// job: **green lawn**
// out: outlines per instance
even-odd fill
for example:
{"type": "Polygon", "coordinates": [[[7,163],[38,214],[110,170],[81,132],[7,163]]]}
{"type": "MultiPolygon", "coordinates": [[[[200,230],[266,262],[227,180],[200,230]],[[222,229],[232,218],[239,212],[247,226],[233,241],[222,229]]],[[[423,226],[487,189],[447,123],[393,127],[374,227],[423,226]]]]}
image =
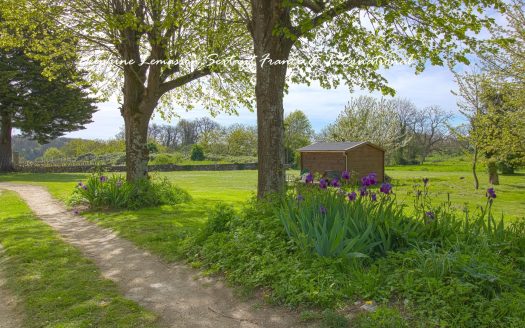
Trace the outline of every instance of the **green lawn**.
{"type": "MultiPolygon", "coordinates": [[[[414,185],[418,184],[422,184],[422,178],[429,178],[429,183],[430,191],[435,203],[446,200],[449,196],[452,203],[460,210],[466,205],[472,210],[485,204],[485,193],[489,186],[487,174],[479,174],[480,186],[479,190],[475,190],[472,174],[468,172],[454,171],[446,172],[414,170],[415,171],[401,170],[398,168],[388,168],[387,174],[393,178],[394,191],[396,192],[399,201],[406,202],[409,206],[412,202],[414,193],[414,185]]],[[[525,173],[518,173],[520,174],[505,176],[500,176],[500,185],[494,187],[497,193],[497,197],[493,205],[493,213],[498,214],[503,214],[507,219],[525,218],[525,173]]]]}
{"type": "Polygon", "coordinates": [[[1,255],[3,268],[7,277],[8,286],[21,300],[25,312],[24,327],[155,327],[156,316],[142,308],[134,302],[126,299],[120,295],[114,283],[101,277],[95,264],[83,257],[79,251],[65,242],[47,225],[35,217],[23,201],[14,192],[1,192],[0,197],[1,208],[0,213],[0,242],[5,250],[5,255],[1,255]]]}
{"type": "Polygon", "coordinates": [[[68,198],[77,182],[87,178],[90,174],[78,173],[52,173],[44,174],[22,173],[16,173],[6,174],[0,173],[0,182],[9,182],[38,185],[47,187],[47,188],[52,195],[58,199],[64,201],[68,198]]]}
{"type": "MultiPolygon", "coordinates": [[[[87,218],[116,231],[122,236],[133,241],[139,245],[154,252],[167,260],[174,260],[180,256],[180,242],[185,236],[194,232],[206,219],[208,210],[217,202],[227,202],[239,208],[247,200],[255,194],[256,186],[257,172],[252,170],[245,171],[192,171],[155,173],[156,175],[165,176],[177,185],[187,190],[193,197],[193,202],[174,206],[165,206],[134,211],[85,213],[87,218]]],[[[463,208],[466,202],[471,209],[484,205],[487,176],[484,172],[479,172],[481,187],[477,192],[473,187],[471,175],[468,171],[468,163],[448,161],[443,163],[435,163],[419,166],[388,167],[386,173],[393,178],[394,190],[399,201],[411,206],[413,198],[413,185],[420,184],[423,177],[430,178],[430,189],[436,204],[447,199],[449,192],[452,201],[458,209],[463,208]]],[[[521,173],[513,176],[501,176],[501,186],[496,186],[497,198],[493,207],[495,213],[503,213],[509,219],[525,217],[525,174],[521,173]]],[[[10,181],[20,183],[30,183],[46,186],[55,197],[65,200],[78,181],[86,178],[89,174],[0,174],[0,181],[10,181]]],[[[297,176],[297,170],[288,172],[297,176]]]]}
{"type": "MultiPolygon", "coordinates": [[[[114,290],[113,285],[99,278],[98,273],[91,263],[82,258],[76,250],[59,241],[51,229],[33,218],[26,207],[12,193],[4,193],[0,200],[11,214],[0,214],[0,240],[15,257],[9,264],[10,283],[28,304],[29,326],[36,325],[36,321],[57,320],[98,320],[137,320],[138,326],[152,324],[152,315],[137,309],[135,304],[121,298],[114,290]],[[65,304],[50,297],[62,293],[67,296],[65,304]],[[71,285],[84,289],[82,293],[70,293],[71,285]],[[37,257],[42,259],[33,265],[32,260],[37,257]],[[23,284],[30,279],[37,279],[29,284],[23,284]],[[110,301],[98,303],[99,299],[110,301]]],[[[85,212],[84,217],[117,232],[123,237],[160,256],[168,262],[182,258],[183,242],[188,235],[194,234],[205,223],[209,209],[219,202],[227,202],[238,208],[256,192],[257,171],[225,171],[219,172],[185,171],[180,172],[154,173],[160,176],[165,176],[175,184],[187,190],[193,197],[193,201],[189,203],[130,211],[100,212],[85,212]]],[[[388,167],[386,172],[392,179],[397,200],[411,206],[414,186],[422,183],[422,178],[429,178],[432,197],[435,203],[446,200],[450,196],[452,202],[459,210],[467,204],[472,210],[486,203],[485,191],[488,186],[486,173],[480,170],[479,175],[481,186],[479,190],[474,190],[468,162],[448,161],[415,166],[402,166],[388,167]]],[[[493,208],[496,213],[504,213],[509,220],[525,217],[525,174],[521,172],[515,175],[500,177],[501,185],[495,187],[497,195],[493,208]]],[[[86,180],[88,174],[15,174],[0,174],[0,181],[37,184],[47,187],[54,196],[65,201],[79,180],[86,180]]],[[[297,170],[288,173],[297,176],[297,170]]],[[[70,326],[81,326],[75,323],[70,326]]]]}

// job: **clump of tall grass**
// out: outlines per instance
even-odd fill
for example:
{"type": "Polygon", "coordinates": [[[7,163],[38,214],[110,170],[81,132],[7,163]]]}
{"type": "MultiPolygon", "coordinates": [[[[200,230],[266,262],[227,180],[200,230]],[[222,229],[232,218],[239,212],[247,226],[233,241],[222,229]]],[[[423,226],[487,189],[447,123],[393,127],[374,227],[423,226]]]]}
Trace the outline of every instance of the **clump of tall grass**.
{"type": "Polygon", "coordinates": [[[173,205],[191,200],[191,196],[187,192],[180,188],[173,185],[170,181],[165,178],[159,179],[141,179],[133,182],[129,182],[119,175],[108,176],[98,173],[89,177],[86,182],[79,182],[69,200],[69,204],[73,206],[82,204],[86,204],[92,209],[136,209],[146,207],[150,207],[168,204],[173,205]]]}

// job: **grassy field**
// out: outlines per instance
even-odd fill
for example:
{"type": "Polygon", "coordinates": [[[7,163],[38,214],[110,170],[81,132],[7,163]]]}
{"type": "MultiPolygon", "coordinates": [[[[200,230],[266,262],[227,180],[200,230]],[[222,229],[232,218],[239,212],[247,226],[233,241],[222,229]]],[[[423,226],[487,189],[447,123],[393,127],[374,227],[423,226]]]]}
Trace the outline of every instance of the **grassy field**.
{"type": "MultiPolygon", "coordinates": [[[[218,172],[190,171],[158,173],[154,175],[165,176],[175,184],[187,190],[193,196],[193,201],[188,203],[133,211],[87,212],[83,214],[86,218],[115,231],[125,238],[169,261],[182,259],[182,245],[187,236],[196,233],[206,220],[209,210],[218,202],[226,202],[239,208],[256,193],[257,171],[228,171],[218,172]]],[[[128,312],[135,305],[127,303],[113,292],[114,287],[99,279],[96,270],[88,271],[82,266],[92,266],[62,242],[56,241],[56,237],[49,228],[33,218],[27,209],[13,194],[5,193],[0,200],[7,205],[10,215],[0,214],[0,242],[6,246],[11,242],[23,245],[14,247],[16,256],[23,256],[20,263],[11,263],[10,279],[15,290],[21,289],[21,279],[28,275],[23,264],[38,256],[42,259],[33,271],[44,275],[54,274],[52,269],[63,263],[74,267],[64,269],[68,273],[58,275],[57,287],[53,286],[49,291],[41,291],[38,283],[30,288],[22,288],[21,297],[28,300],[35,296],[46,300],[56,289],[67,288],[65,281],[70,280],[76,286],[88,279],[95,281],[78,297],[88,298],[80,304],[89,304],[90,297],[114,299],[114,308],[89,308],[94,314],[87,315],[79,309],[82,320],[92,316],[97,320],[104,316],[102,311],[110,311],[112,320],[138,320],[142,325],[150,324],[152,319],[149,314],[140,311],[138,317],[129,317],[128,312]],[[54,252],[62,252],[66,249],[71,259],[56,261],[54,252]],[[43,241],[59,245],[58,251],[48,247],[35,249],[43,241]],[[80,266],[87,273],[79,273],[75,279],[67,274],[74,274],[80,266]],[[101,295],[91,289],[92,285],[101,295]],[[21,219],[12,219],[15,215],[21,219]]],[[[422,183],[422,178],[429,178],[432,198],[436,204],[449,198],[460,211],[465,205],[473,210],[486,203],[485,190],[489,187],[487,174],[479,170],[480,190],[474,190],[468,163],[460,161],[447,161],[415,166],[403,166],[387,167],[386,172],[392,179],[397,200],[410,206],[413,201],[414,187],[422,183]]],[[[496,186],[497,197],[493,206],[495,213],[504,213],[507,221],[525,217],[525,173],[499,177],[502,185],[496,186]]],[[[44,186],[58,199],[65,201],[77,183],[87,178],[89,174],[26,174],[14,173],[0,175],[0,180],[18,183],[29,183],[44,186]]],[[[43,311],[45,316],[67,317],[72,304],[54,305],[49,309],[35,301],[29,305],[36,307],[33,312],[43,311]]],[[[289,171],[290,175],[298,175],[298,171],[289,171]]]]}
{"type": "MultiPolygon", "coordinates": [[[[122,236],[170,261],[180,257],[180,242],[189,234],[193,233],[205,222],[209,209],[219,202],[229,203],[238,208],[247,200],[255,194],[257,175],[256,171],[246,171],[224,171],[220,172],[200,171],[154,173],[155,175],[164,176],[177,185],[187,190],[194,197],[191,203],[142,209],[137,211],[99,212],[84,213],[87,218],[116,231],[122,236]]],[[[394,191],[399,202],[407,204],[409,209],[413,201],[414,185],[421,184],[421,179],[425,177],[430,179],[430,191],[435,204],[450,198],[455,207],[460,210],[467,205],[472,211],[486,203],[485,192],[488,185],[485,172],[479,172],[481,186],[479,190],[474,189],[471,175],[468,170],[468,163],[459,161],[448,161],[416,166],[387,167],[386,173],[393,179],[394,191]]],[[[501,185],[496,186],[497,198],[494,203],[493,209],[496,214],[503,213],[508,220],[525,217],[525,173],[520,173],[510,176],[501,176],[501,185]]],[[[54,196],[65,201],[78,181],[86,179],[88,174],[15,174],[0,175],[0,181],[37,184],[47,187],[54,196]]],[[[299,171],[290,171],[289,174],[297,175],[299,171]]]]}
{"type": "MultiPolygon", "coordinates": [[[[469,162],[456,159],[444,161],[438,160],[429,162],[423,165],[403,166],[392,166],[386,168],[386,174],[391,177],[398,200],[410,205],[413,200],[414,186],[421,183],[422,178],[430,178],[430,191],[435,203],[446,201],[449,197],[454,206],[461,211],[465,206],[474,211],[477,207],[485,205],[485,196],[487,188],[491,187],[488,180],[488,175],[482,166],[478,168],[477,173],[480,185],[478,190],[474,189],[474,181],[469,162]]],[[[525,218],[525,172],[519,172],[513,175],[500,175],[500,185],[494,187],[498,196],[493,205],[494,214],[503,215],[508,219],[525,218]]]]}
{"type": "Polygon", "coordinates": [[[5,251],[2,257],[2,266],[7,278],[8,285],[19,298],[25,311],[24,327],[155,327],[155,315],[141,308],[135,303],[120,296],[116,286],[110,281],[102,278],[95,264],[83,257],[78,250],[65,242],[48,226],[34,216],[22,200],[14,192],[1,192],[0,197],[1,208],[0,213],[0,241],[5,251]]]}
{"type": "MultiPolygon", "coordinates": [[[[468,162],[450,160],[445,162],[434,162],[423,165],[386,167],[386,174],[392,178],[394,189],[399,201],[411,205],[413,200],[414,186],[421,183],[421,179],[425,177],[430,178],[430,191],[436,203],[447,200],[448,196],[458,209],[462,209],[466,204],[471,210],[485,204],[485,189],[489,187],[487,174],[483,171],[479,170],[480,188],[476,191],[473,187],[473,181],[468,162]]],[[[196,202],[198,212],[204,207],[208,207],[219,201],[231,203],[238,206],[255,194],[257,176],[256,171],[224,171],[220,172],[200,171],[155,173],[156,175],[168,177],[174,183],[190,192],[196,202]]],[[[497,198],[493,207],[495,213],[502,213],[509,219],[525,217],[525,173],[521,172],[514,175],[500,176],[500,185],[496,186],[497,198]]],[[[89,174],[65,174],[0,174],[0,181],[10,181],[20,183],[29,183],[46,186],[53,195],[61,200],[65,200],[71,192],[76,182],[86,179],[89,174]]],[[[298,175],[298,171],[289,171],[289,174],[298,175]]]]}

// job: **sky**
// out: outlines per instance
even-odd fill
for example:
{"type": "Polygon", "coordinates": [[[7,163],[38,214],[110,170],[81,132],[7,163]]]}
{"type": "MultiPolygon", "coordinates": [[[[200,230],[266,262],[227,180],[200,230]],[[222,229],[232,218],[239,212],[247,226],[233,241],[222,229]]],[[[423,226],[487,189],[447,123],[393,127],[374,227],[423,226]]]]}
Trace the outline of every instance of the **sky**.
{"type": "MultiPolygon", "coordinates": [[[[453,75],[447,67],[429,67],[422,73],[415,76],[414,69],[403,65],[398,65],[384,72],[390,86],[396,90],[396,97],[407,98],[420,108],[437,104],[444,110],[458,114],[456,106],[456,97],[450,92],[456,88],[453,75]]],[[[372,93],[362,90],[355,90],[351,93],[346,85],[335,89],[326,90],[317,85],[313,84],[311,86],[301,85],[292,85],[284,98],[285,115],[294,110],[302,110],[309,118],[314,129],[318,132],[327,125],[333,122],[351,98],[363,95],[381,96],[379,92],[372,93]]],[[[93,117],[93,123],[86,125],[85,129],[66,134],[64,137],[92,139],[111,139],[119,132],[124,123],[119,110],[119,105],[115,100],[96,105],[98,110],[93,117]]],[[[240,109],[237,115],[220,114],[212,119],[223,125],[238,123],[256,125],[256,113],[245,109],[240,109]]],[[[209,116],[208,111],[201,109],[186,111],[182,108],[174,108],[180,117],[186,119],[192,119],[209,116]]],[[[177,124],[178,118],[174,119],[170,122],[163,121],[158,114],[153,119],[154,123],[177,124]]]]}
{"type": "MultiPolygon", "coordinates": [[[[444,110],[454,114],[454,122],[461,122],[462,118],[457,109],[457,97],[450,92],[457,89],[453,74],[448,67],[428,66],[422,73],[415,75],[414,68],[400,64],[381,72],[388,81],[390,86],[396,90],[396,97],[409,99],[419,108],[436,105],[440,106],[444,110]]],[[[314,129],[319,132],[327,125],[334,122],[339,114],[352,97],[363,95],[382,96],[377,92],[371,93],[365,90],[355,90],[351,93],[347,87],[343,85],[336,89],[326,90],[313,83],[311,86],[301,85],[291,85],[288,93],[284,98],[284,105],[285,115],[295,110],[302,110],[310,120],[314,129]]],[[[124,123],[119,110],[119,105],[116,100],[98,104],[98,110],[93,116],[93,123],[86,125],[85,129],[66,134],[64,137],[92,139],[109,139],[114,137],[121,129],[124,123]]],[[[245,109],[239,109],[237,115],[220,114],[212,119],[225,126],[237,123],[252,125],[256,125],[256,113],[245,109]]],[[[190,120],[211,115],[205,109],[197,109],[187,111],[183,108],[174,108],[176,113],[182,118],[190,120]]],[[[153,122],[176,125],[179,119],[174,119],[170,122],[163,121],[159,115],[154,115],[153,122]]],[[[493,11],[490,16],[494,17],[499,25],[506,25],[503,16],[493,11]]],[[[483,38],[487,37],[489,33],[483,32],[477,37],[483,38]]],[[[458,67],[457,70],[462,71],[466,67],[458,67]]]]}

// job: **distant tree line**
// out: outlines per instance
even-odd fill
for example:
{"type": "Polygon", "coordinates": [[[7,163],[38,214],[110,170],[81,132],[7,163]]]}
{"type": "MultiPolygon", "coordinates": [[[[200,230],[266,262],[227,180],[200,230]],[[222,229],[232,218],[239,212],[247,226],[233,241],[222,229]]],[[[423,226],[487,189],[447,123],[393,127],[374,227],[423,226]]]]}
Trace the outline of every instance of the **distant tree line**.
{"type": "MultiPolygon", "coordinates": [[[[386,149],[388,164],[412,164],[423,163],[430,154],[438,152],[450,155],[462,154],[465,142],[450,131],[449,126],[452,115],[435,106],[418,109],[411,101],[404,99],[389,99],[363,96],[351,100],[335,121],[316,134],[306,114],[298,109],[285,116],[285,162],[298,168],[299,158],[298,149],[316,141],[370,141],[386,149]]],[[[236,124],[224,126],[209,118],[205,117],[192,120],[181,119],[176,125],[151,123],[148,132],[148,146],[152,159],[159,158],[153,163],[167,163],[193,157],[192,153],[196,151],[200,154],[194,158],[214,160],[227,157],[233,160],[237,157],[249,157],[256,162],[257,152],[257,130],[255,126],[236,124]],[[173,154],[170,157],[155,155],[159,153],[173,154]]],[[[89,160],[102,157],[113,158],[109,154],[119,154],[114,156],[121,164],[125,159],[124,155],[125,149],[124,134],[121,130],[113,140],[94,140],[72,139],[39,155],[43,160],[52,160],[60,158],[78,158],[78,160],[89,160]]]]}
{"type": "Polygon", "coordinates": [[[351,100],[333,124],[328,125],[317,138],[323,141],[368,141],[378,145],[385,149],[387,160],[390,164],[412,164],[423,163],[431,153],[439,151],[457,152],[459,148],[454,145],[456,141],[449,131],[449,126],[451,122],[452,114],[443,110],[438,106],[431,106],[423,108],[417,108],[410,100],[393,98],[394,99],[376,98],[369,96],[361,96],[351,100]]]}

